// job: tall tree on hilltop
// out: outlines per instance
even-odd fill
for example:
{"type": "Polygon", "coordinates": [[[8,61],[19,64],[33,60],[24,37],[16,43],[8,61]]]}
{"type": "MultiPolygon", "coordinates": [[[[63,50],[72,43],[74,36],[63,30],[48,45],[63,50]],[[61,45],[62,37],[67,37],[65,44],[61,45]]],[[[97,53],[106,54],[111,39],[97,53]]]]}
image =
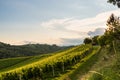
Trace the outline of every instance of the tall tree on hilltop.
{"type": "Polygon", "coordinates": [[[113,14],[111,14],[111,15],[107,21],[107,25],[108,27],[105,33],[106,34],[114,36],[114,38],[119,39],[120,41],[120,21],[119,17],[117,17],[113,14]]]}

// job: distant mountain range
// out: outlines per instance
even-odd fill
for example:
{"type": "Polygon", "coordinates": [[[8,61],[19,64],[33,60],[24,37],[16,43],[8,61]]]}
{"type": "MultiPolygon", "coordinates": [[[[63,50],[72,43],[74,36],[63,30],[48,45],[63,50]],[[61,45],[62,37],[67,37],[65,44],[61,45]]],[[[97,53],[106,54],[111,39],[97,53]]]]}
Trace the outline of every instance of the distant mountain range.
{"type": "Polygon", "coordinates": [[[1,42],[0,43],[0,58],[4,58],[17,57],[28,56],[32,56],[42,54],[50,53],[55,52],[61,50],[67,49],[68,48],[73,46],[57,46],[56,44],[52,45],[44,44],[32,44],[18,45],[12,45],[1,42]]]}

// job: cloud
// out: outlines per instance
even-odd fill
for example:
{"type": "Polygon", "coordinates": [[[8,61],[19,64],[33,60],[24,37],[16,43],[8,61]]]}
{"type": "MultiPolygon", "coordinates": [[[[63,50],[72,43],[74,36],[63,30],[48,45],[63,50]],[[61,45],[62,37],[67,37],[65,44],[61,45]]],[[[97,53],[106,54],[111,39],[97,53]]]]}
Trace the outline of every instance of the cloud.
{"type": "Polygon", "coordinates": [[[118,8],[117,10],[105,12],[99,14],[94,17],[84,19],[68,18],[58,19],[54,19],[44,22],[43,22],[39,25],[47,29],[52,31],[53,34],[57,35],[60,40],[61,38],[61,44],[69,45],[72,44],[70,45],[78,44],[82,43],[82,41],[85,37],[98,35],[102,35],[107,27],[106,24],[106,22],[109,16],[113,13],[117,16],[119,16],[120,15],[120,11],[118,8]],[[58,33],[59,32],[61,33],[58,33]]]}
{"type": "Polygon", "coordinates": [[[41,26],[47,27],[48,28],[55,29],[58,30],[56,29],[62,30],[60,29],[64,30],[63,29],[69,30],[76,31],[84,32],[82,31],[87,32],[92,30],[93,32],[96,28],[100,27],[105,28],[106,26],[106,22],[110,14],[111,15],[113,13],[118,16],[120,15],[120,11],[118,8],[117,10],[105,12],[99,14],[94,17],[83,19],[68,18],[60,19],[53,19],[49,21],[41,23],[41,26]]]}
{"type": "Polygon", "coordinates": [[[67,27],[69,20],[70,22],[72,18],[66,18],[62,19],[53,19],[46,22],[42,22],[41,25],[42,26],[47,28],[56,29],[63,29],[64,27],[64,30],[66,25],[67,27]]]}
{"type": "Polygon", "coordinates": [[[97,29],[95,29],[94,31],[89,31],[87,34],[85,33],[83,34],[82,33],[80,35],[84,35],[83,37],[80,37],[80,38],[62,38],[60,40],[62,44],[61,45],[78,45],[78,44],[82,44],[84,39],[85,39],[85,37],[91,36],[92,37],[97,35],[103,35],[105,31],[105,28],[97,28],[97,29]],[[86,36],[85,36],[86,35],[86,36]]]}
{"type": "MultiPolygon", "coordinates": [[[[13,26],[13,28],[9,27],[10,29],[8,30],[13,29],[13,30],[9,33],[13,35],[14,34],[14,36],[10,36],[11,39],[14,39],[10,42],[14,41],[17,41],[18,38],[20,42],[24,40],[28,42],[23,42],[19,44],[28,43],[29,43],[32,41],[39,43],[57,44],[62,45],[74,45],[81,44],[84,38],[90,36],[94,36],[99,34],[103,34],[104,32],[105,27],[106,29],[106,24],[105,24],[110,14],[113,13],[117,16],[119,16],[120,15],[120,11],[118,8],[117,10],[106,12],[101,13],[99,14],[94,17],[83,19],[69,18],[55,19],[51,19],[51,20],[40,23],[40,25],[37,24],[39,23],[35,23],[32,25],[33,24],[27,25],[12,25],[14,26],[18,26],[16,27],[18,31],[14,31],[15,30],[13,26]],[[29,27],[21,28],[21,26],[30,26],[30,29],[29,27]],[[17,39],[14,40],[15,36],[18,36],[16,37],[17,39]],[[16,34],[15,34],[16,32],[18,33],[16,34]],[[21,32],[22,29],[22,34],[21,32]],[[29,41],[30,39],[30,42],[29,41]]],[[[8,27],[4,29],[4,30],[9,28],[8,27]]],[[[6,36],[9,37],[9,35],[6,36]]]]}
{"type": "Polygon", "coordinates": [[[61,38],[62,43],[65,43],[61,45],[77,45],[83,43],[83,38],[70,38],[72,39],[66,38],[61,38]]]}
{"type": "Polygon", "coordinates": [[[31,41],[21,41],[19,42],[15,42],[11,44],[21,45],[32,44],[37,44],[37,42],[31,41]]]}
{"type": "Polygon", "coordinates": [[[98,35],[103,35],[105,31],[105,28],[98,28],[93,31],[89,31],[88,34],[88,35],[92,37],[98,35]]]}

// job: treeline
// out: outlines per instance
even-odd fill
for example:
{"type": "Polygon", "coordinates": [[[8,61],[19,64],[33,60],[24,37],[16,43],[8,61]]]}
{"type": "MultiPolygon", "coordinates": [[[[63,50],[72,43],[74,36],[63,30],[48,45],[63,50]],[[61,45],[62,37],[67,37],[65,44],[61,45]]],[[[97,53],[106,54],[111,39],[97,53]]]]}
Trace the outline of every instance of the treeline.
{"type": "Polygon", "coordinates": [[[115,41],[116,42],[120,42],[120,18],[116,16],[113,14],[111,14],[111,15],[107,21],[107,25],[108,27],[105,32],[104,35],[98,36],[100,35],[96,36],[93,36],[95,37],[89,38],[89,37],[84,39],[84,43],[86,44],[99,45],[103,47],[108,46],[112,48],[114,48],[115,41]]]}
{"type": "Polygon", "coordinates": [[[42,54],[55,52],[61,50],[67,49],[68,48],[73,46],[66,47],[68,46],[63,46],[61,47],[54,44],[54,45],[40,44],[29,44],[18,46],[8,44],[0,42],[0,59],[3,58],[17,57],[28,56],[32,56],[42,54]]]}

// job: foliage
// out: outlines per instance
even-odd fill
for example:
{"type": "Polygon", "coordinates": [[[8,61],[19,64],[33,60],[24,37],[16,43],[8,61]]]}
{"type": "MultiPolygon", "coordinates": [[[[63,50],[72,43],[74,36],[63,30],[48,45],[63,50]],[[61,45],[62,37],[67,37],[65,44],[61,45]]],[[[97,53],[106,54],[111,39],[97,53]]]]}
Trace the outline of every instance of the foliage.
{"type": "Polygon", "coordinates": [[[114,5],[117,5],[119,9],[120,7],[120,0],[108,0],[108,3],[110,3],[114,5]]]}
{"type": "Polygon", "coordinates": [[[99,45],[102,46],[110,45],[111,46],[112,45],[113,37],[114,36],[107,35],[103,35],[99,37],[98,40],[99,45]]]}
{"type": "Polygon", "coordinates": [[[99,35],[98,35],[96,36],[95,36],[91,38],[85,38],[83,42],[85,43],[83,44],[87,44],[98,45],[99,41],[98,43],[98,39],[99,35]]]}
{"type": "Polygon", "coordinates": [[[94,45],[98,45],[98,37],[100,36],[96,35],[98,36],[94,36],[92,39],[92,44],[94,45]]]}
{"type": "Polygon", "coordinates": [[[85,38],[84,41],[85,44],[89,44],[92,43],[92,39],[88,38],[85,38]]]}
{"type": "Polygon", "coordinates": [[[99,37],[98,38],[98,42],[100,46],[105,46],[106,45],[105,42],[106,37],[103,35],[99,37]]]}
{"type": "Polygon", "coordinates": [[[105,32],[103,36],[102,34],[102,36],[98,38],[99,44],[102,46],[108,45],[113,46],[113,42],[116,40],[120,40],[120,36],[119,38],[120,34],[120,21],[118,17],[114,16],[114,14],[111,14],[111,15],[107,21],[107,25],[108,27],[105,32]]]}

